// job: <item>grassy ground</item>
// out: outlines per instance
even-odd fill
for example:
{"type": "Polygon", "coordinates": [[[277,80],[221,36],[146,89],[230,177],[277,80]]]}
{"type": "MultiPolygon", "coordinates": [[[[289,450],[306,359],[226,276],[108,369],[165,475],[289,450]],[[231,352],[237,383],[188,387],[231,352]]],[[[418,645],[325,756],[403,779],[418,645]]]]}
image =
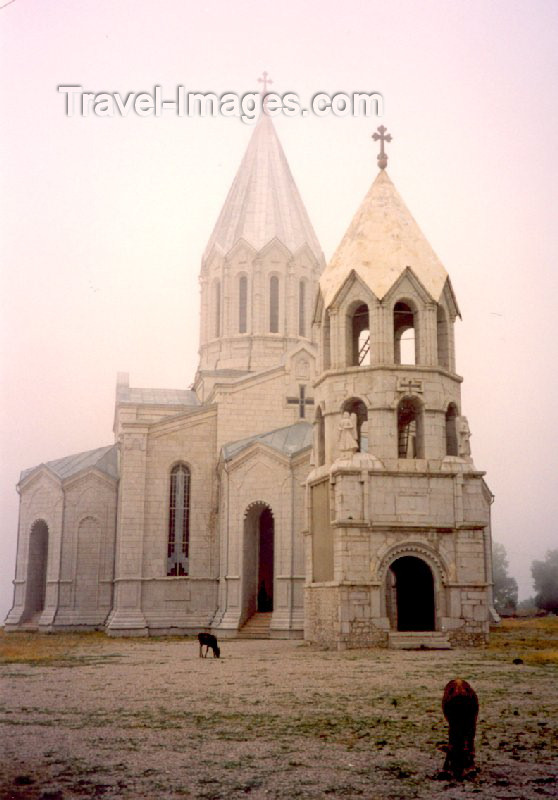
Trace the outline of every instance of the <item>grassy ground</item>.
{"type": "Polygon", "coordinates": [[[90,797],[123,798],[286,798],[470,798],[540,798],[557,796],[558,750],[558,708],[557,685],[558,617],[533,620],[508,620],[494,632],[488,649],[432,652],[356,651],[321,653],[299,642],[222,642],[222,659],[199,659],[197,641],[180,639],[107,639],[103,634],[21,635],[0,636],[0,677],[3,686],[0,724],[0,799],[57,800],[90,797]],[[440,706],[444,683],[457,675],[470,681],[477,691],[481,705],[477,737],[479,776],[470,783],[456,784],[435,780],[444,760],[438,746],[447,739],[447,730],[440,706]]]}
{"type": "Polygon", "coordinates": [[[558,667],[558,616],[548,616],[540,618],[506,619],[492,629],[489,650],[500,655],[510,655],[514,653],[513,657],[522,658],[527,664],[552,664],[558,667]]]}

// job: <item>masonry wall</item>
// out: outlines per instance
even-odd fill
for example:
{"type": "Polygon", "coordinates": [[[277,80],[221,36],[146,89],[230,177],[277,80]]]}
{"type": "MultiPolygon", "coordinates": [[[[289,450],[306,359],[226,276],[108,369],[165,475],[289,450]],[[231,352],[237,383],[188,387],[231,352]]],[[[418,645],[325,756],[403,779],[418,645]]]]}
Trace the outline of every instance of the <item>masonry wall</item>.
{"type": "Polygon", "coordinates": [[[227,631],[236,631],[254,609],[256,587],[251,570],[247,571],[256,551],[251,540],[257,531],[250,524],[250,511],[256,505],[258,514],[267,506],[272,512],[274,523],[274,570],[273,613],[271,623],[271,636],[301,635],[303,624],[304,550],[302,532],[305,524],[304,507],[304,479],[308,469],[308,454],[293,460],[256,443],[223,468],[222,477],[223,510],[221,516],[221,583],[218,627],[225,635],[227,631]]]}
{"type": "Polygon", "coordinates": [[[113,594],[117,491],[117,482],[93,473],[72,480],[65,487],[65,506],[59,584],[59,605],[55,623],[56,627],[99,627],[104,624],[112,608],[113,594]]]}
{"type": "Polygon", "coordinates": [[[58,563],[60,548],[63,513],[63,495],[60,481],[45,469],[23,483],[20,489],[20,507],[16,569],[14,584],[14,602],[5,623],[7,631],[26,619],[26,600],[29,590],[27,581],[30,576],[30,536],[33,525],[38,522],[44,522],[48,528],[47,562],[46,567],[46,596],[43,610],[40,616],[40,624],[47,626],[52,622],[58,604],[58,563]]]}
{"type": "MultiPolygon", "coordinates": [[[[315,364],[315,355],[312,347],[306,345],[295,350],[289,357],[285,366],[227,385],[217,386],[214,391],[214,400],[219,409],[216,444],[218,451],[224,444],[294,424],[301,420],[298,402],[300,384],[306,386],[306,399],[313,399],[313,385],[315,364]]],[[[314,417],[314,405],[309,403],[305,405],[305,419],[311,422],[314,417]]]]}
{"type": "Polygon", "coordinates": [[[307,247],[293,254],[276,239],[258,252],[244,242],[240,242],[225,256],[216,252],[202,264],[201,277],[200,370],[235,369],[256,371],[276,366],[290,347],[299,342],[311,339],[311,324],[312,304],[316,294],[318,280],[323,264],[317,261],[307,247]],[[278,331],[270,331],[270,280],[273,275],[278,278],[278,331]],[[239,329],[239,280],[243,275],[247,282],[246,331],[241,333],[239,329]],[[299,287],[302,280],[305,284],[305,322],[303,335],[299,327],[299,287]]]}
{"type": "Polygon", "coordinates": [[[216,414],[210,411],[173,421],[164,421],[151,427],[147,439],[144,512],[145,524],[142,558],[142,610],[150,632],[160,632],[178,628],[197,632],[200,627],[208,626],[215,612],[217,604],[217,582],[219,570],[216,519],[218,499],[216,483],[216,460],[215,456],[216,414]],[[189,575],[185,577],[167,577],[167,549],[169,521],[170,474],[173,467],[180,462],[186,463],[190,471],[189,575]]]}

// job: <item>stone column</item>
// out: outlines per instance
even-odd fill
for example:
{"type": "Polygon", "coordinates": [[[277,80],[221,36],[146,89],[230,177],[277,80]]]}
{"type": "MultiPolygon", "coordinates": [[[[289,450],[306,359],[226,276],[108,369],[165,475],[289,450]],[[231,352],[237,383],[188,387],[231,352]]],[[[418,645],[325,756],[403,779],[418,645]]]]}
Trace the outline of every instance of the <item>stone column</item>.
{"type": "Polygon", "coordinates": [[[437,309],[436,304],[430,303],[425,306],[423,314],[419,316],[419,329],[418,333],[419,341],[419,364],[427,366],[437,366],[437,309]]]}
{"type": "Polygon", "coordinates": [[[120,442],[121,451],[121,469],[116,541],[115,594],[114,606],[107,624],[107,632],[112,635],[148,635],[147,625],[142,609],[143,550],[145,521],[144,512],[147,457],[147,426],[136,423],[129,423],[124,426],[120,442]]]}

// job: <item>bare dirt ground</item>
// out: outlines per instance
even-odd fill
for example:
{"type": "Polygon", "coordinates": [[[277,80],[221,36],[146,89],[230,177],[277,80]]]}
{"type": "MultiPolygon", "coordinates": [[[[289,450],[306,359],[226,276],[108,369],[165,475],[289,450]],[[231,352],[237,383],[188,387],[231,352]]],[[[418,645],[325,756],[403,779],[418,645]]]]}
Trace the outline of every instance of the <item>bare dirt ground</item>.
{"type": "MultiPolygon", "coordinates": [[[[70,798],[310,798],[513,798],[558,797],[558,671],[552,659],[503,632],[492,649],[425,652],[374,650],[323,652],[293,641],[222,641],[222,659],[199,659],[197,641],[190,639],[110,639],[101,634],[43,636],[24,634],[0,635],[0,798],[25,800],[66,800],[70,798]],[[436,747],[447,739],[447,728],[440,708],[444,684],[453,677],[467,678],[477,691],[481,706],[477,735],[477,763],[481,770],[474,780],[460,784],[435,779],[445,757],[436,747]],[[512,664],[517,655],[524,656],[523,664],[512,664]]],[[[558,619],[551,632],[558,640],[558,619]]]]}

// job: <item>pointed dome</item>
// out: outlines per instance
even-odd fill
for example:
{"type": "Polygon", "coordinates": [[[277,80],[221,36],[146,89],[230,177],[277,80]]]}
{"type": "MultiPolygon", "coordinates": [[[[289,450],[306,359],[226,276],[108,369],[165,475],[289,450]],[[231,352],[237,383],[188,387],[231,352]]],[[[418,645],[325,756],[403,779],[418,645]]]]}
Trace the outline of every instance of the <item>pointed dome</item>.
{"type": "Polygon", "coordinates": [[[205,259],[216,245],[225,254],[242,238],[258,251],[276,237],[293,253],[306,243],[317,259],[322,260],[322,251],[309,219],[270,117],[262,114],[252,135],[245,154],[227,197],[205,251],[205,259]]]}
{"type": "Polygon", "coordinates": [[[407,267],[410,267],[434,300],[438,301],[448,279],[448,274],[405,205],[385,170],[381,170],[374,181],[332,258],[320,278],[320,286],[326,308],[330,304],[352,270],[354,270],[379,299],[383,298],[407,267]]]}

